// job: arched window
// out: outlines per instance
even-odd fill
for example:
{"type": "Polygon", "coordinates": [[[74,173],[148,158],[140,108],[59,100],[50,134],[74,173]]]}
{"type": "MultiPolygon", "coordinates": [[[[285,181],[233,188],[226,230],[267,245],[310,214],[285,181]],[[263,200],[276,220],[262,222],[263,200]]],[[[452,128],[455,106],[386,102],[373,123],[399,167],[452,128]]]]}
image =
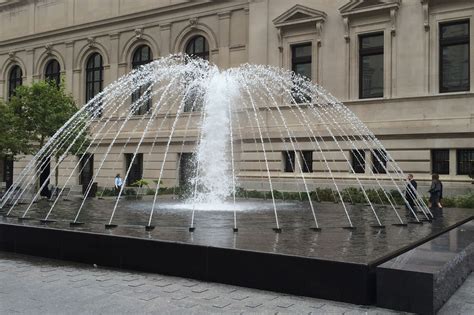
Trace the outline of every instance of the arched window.
{"type": "Polygon", "coordinates": [[[21,66],[16,65],[11,69],[9,77],[8,94],[8,98],[10,99],[14,94],[17,87],[22,85],[22,71],[20,67],[21,66]]]}
{"type": "Polygon", "coordinates": [[[90,101],[97,94],[102,91],[103,79],[103,61],[101,55],[98,53],[94,53],[88,57],[86,68],[86,102],[90,101]]]}
{"type": "Polygon", "coordinates": [[[136,48],[132,59],[132,68],[135,69],[142,65],[144,65],[152,61],[152,53],[150,47],[146,45],[143,45],[136,48]]]}
{"type": "MultiPolygon", "coordinates": [[[[148,84],[142,86],[132,93],[132,104],[139,100],[146,91],[146,97],[143,102],[139,106],[134,113],[136,115],[142,115],[146,114],[149,110],[151,106],[151,99],[149,95],[151,94],[149,90],[147,91],[150,85],[148,84]]],[[[143,45],[136,48],[133,55],[132,60],[132,68],[135,69],[141,66],[149,63],[153,60],[152,53],[150,47],[146,45],[143,45]]]]}
{"type": "Polygon", "coordinates": [[[199,35],[190,39],[186,46],[185,52],[190,56],[204,59],[205,60],[209,60],[209,46],[207,41],[203,36],[199,35]]]}
{"type": "Polygon", "coordinates": [[[47,64],[45,68],[45,80],[52,81],[58,86],[60,85],[61,77],[60,70],[60,66],[58,61],[54,59],[51,59],[47,64]]]}

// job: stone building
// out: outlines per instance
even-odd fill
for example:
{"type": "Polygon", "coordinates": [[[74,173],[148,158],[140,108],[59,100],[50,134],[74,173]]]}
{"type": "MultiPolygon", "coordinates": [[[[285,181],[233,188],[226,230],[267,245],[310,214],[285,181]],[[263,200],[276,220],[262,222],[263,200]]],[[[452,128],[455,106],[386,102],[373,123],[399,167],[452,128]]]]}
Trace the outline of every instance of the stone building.
{"type": "MultiPolygon", "coordinates": [[[[221,68],[238,66],[243,63],[267,64],[297,71],[323,86],[353,111],[376,135],[405,172],[414,173],[417,179],[428,181],[432,172],[439,173],[448,187],[464,190],[470,189],[474,169],[474,64],[471,59],[474,48],[474,2],[470,0],[268,0],[198,1],[169,0],[0,0],[0,97],[7,100],[16,86],[47,78],[58,79],[61,75],[78,104],[84,104],[105,86],[127,73],[135,66],[170,54],[188,51],[206,58],[221,68]],[[94,74],[94,79],[88,79],[87,73],[94,74]]],[[[275,152],[271,165],[274,176],[280,178],[281,189],[289,189],[293,176],[285,171],[284,155],[275,152]]],[[[11,174],[18,174],[28,158],[13,162],[6,160],[0,162],[0,180],[11,182],[11,174]]],[[[175,151],[168,161],[164,181],[167,186],[177,185],[179,175],[176,164],[180,153],[175,151]]],[[[109,177],[117,171],[124,173],[131,147],[109,171],[97,179],[100,185],[108,185],[109,177]]],[[[241,177],[252,188],[252,178],[259,178],[256,158],[246,157],[247,168],[243,167],[241,177]]],[[[157,169],[158,156],[145,167],[142,160],[135,169],[139,178],[157,169]]],[[[327,178],[319,166],[318,156],[314,155],[310,179],[327,178]]],[[[368,174],[371,166],[360,165],[360,172],[368,174]]],[[[342,176],[350,176],[347,167],[341,167],[342,176]]],[[[372,158],[366,150],[366,164],[370,165],[372,158]]],[[[93,164],[88,171],[95,172],[93,164]]],[[[81,181],[78,173],[76,184],[81,181]]],[[[101,159],[98,153],[94,161],[101,159]]]]}

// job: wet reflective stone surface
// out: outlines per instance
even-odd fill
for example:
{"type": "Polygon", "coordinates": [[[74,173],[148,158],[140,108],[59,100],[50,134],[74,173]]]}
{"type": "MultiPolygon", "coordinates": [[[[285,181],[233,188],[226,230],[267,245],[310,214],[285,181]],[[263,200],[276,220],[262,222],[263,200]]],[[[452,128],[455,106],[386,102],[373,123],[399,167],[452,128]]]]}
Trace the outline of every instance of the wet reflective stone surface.
{"type": "MultiPolygon", "coordinates": [[[[77,220],[86,224],[70,228],[69,223],[75,219],[81,200],[61,201],[48,218],[57,222],[42,223],[38,220],[44,219],[51,206],[50,202],[42,200],[32,206],[26,216],[34,219],[20,222],[15,218],[2,218],[3,222],[27,225],[44,226],[45,228],[68,229],[105,234],[188,243],[192,244],[317,258],[325,260],[370,264],[392,253],[430,236],[441,232],[460,221],[466,220],[474,214],[472,209],[444,209],[442,215],[438,214],[435,220],[418,225],[396,226],[391,225],[399,222],[393,208],[376,206],[375,210],[385,228],[376,228],[377,223],[371,208],[365,205],[348,205],[349,215],[356,229],[352,230],[342,229],[349,224],[341,204],[329,203],[315,203],[316,214],[321,231],[310,230],[315,224],[308,202],[278,201],[277,213],[282,233],[275,233],[272,229],[276,227],[275,215],[270,201],[239,200],[240,208],[252,209],[236,211],[238,232],[233,233],[234,211],[195,211],[194,233],[188,231],[191,221],[192,207],[182,207],[183,202],[176,200],[161,200],[153,215],[152,224],[156,228],[150,231],[145,231],[153,201],[146,197],[140,200],[126,199],[121,200],[112,221],[117,227],[113,229],[105,229],[104,224],[108,224],[115,203],[115,199],[87,200],[77,220]]],[[[28,205],[17,205],[9,215],[21,217],[28,205]]],[[[401,208],[397,210],[404,222],[412,220],[405,209],[401,208]]],[[[421,220],[424,214],[418,214],[421,220]]]]}

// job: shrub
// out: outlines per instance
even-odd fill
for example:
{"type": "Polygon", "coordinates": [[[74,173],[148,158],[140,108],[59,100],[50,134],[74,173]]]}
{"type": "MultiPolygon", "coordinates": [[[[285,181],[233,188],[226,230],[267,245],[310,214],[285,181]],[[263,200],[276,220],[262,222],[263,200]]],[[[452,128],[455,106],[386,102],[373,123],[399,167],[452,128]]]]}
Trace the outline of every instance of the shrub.
{"type": "Polygon", "coordinates": [[[132,188],[126,188],[123,192],[124,195],[127,196],[136,196],[137,194],[136,190],[132,188]]]}
{"type": "Polygon", "coordinates": [[[114,189],[104,188],[104,190],[100,193],[98,195],[99,197],[104,196],[115,196],[115,192],[114,189]]]}
{"type": "MultiPolygon", "coordinates": [[[[474,193],[471,193],[469,194],[455,197],[455,205],[456,207],[465,208],[469,208],[473,209],[474,207],[474,193]]],[[[444,203],[444,199],[443,197],[443,201],[444,203]]]]}
{"type": "Polygon", "coordinates": [[[334,202],[336,201],[334,192],[329,188],[317,188],[316,190],[317,194],[319,197],[320,201],[327,201],[334,202]]]}

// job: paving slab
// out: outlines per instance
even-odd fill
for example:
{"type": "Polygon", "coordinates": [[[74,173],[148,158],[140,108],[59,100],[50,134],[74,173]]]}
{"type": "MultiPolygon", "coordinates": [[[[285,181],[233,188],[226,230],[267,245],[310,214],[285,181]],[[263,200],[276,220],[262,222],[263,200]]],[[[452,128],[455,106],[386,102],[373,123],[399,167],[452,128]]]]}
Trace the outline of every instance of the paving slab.
{"type": "MultiPolygon", "coordinates": [[[[45,259],[17,254],[0,252],[0,265],[10,270],[15,269],[18,264],[29,271],[24,274],[42,274],[41,270],[49,270],[43,274],[54,274],[54,278],[35,276],[20,278],[13,272],[0,272],[1,283],[0,292],[0,314],[121,314],[140,314],[151,313],[174,314],[216,314],[220,313],[233,314],[396,314],[396,312],[372,306],[363,306],[292,295],[279,294],[266,291],[208,282],[204,282],[176,277],[144,273],[131,273],[125,270],[97,267],[69,262],[45,259]],[[143,287],[152,288],[146,292],[137,292],[136,290],[143,287]],[[158,283],[171,284],[163,288],[155,285],[158,283]],[[139,286],[128,286],[135,281],[143,284],[139,286]],[[68,274],[78,274],[77,278],[68,276],[68,274]],[[72,281],[83,277],[85,281],[72,281]],[[197,284],[190,286],[184,285],[189,283],[197,284]],[[111,286],[100,286],[111,283],[111,286]],[[53,279],[56,281],[42,282],[53,279]],[[178,291],[172,292],[175,287],[178,291]]],[[[471,275],[439,312],[442,314],[474,314],[474,304],[468,301],[474,301],[474,275],[471,275]]]]}

